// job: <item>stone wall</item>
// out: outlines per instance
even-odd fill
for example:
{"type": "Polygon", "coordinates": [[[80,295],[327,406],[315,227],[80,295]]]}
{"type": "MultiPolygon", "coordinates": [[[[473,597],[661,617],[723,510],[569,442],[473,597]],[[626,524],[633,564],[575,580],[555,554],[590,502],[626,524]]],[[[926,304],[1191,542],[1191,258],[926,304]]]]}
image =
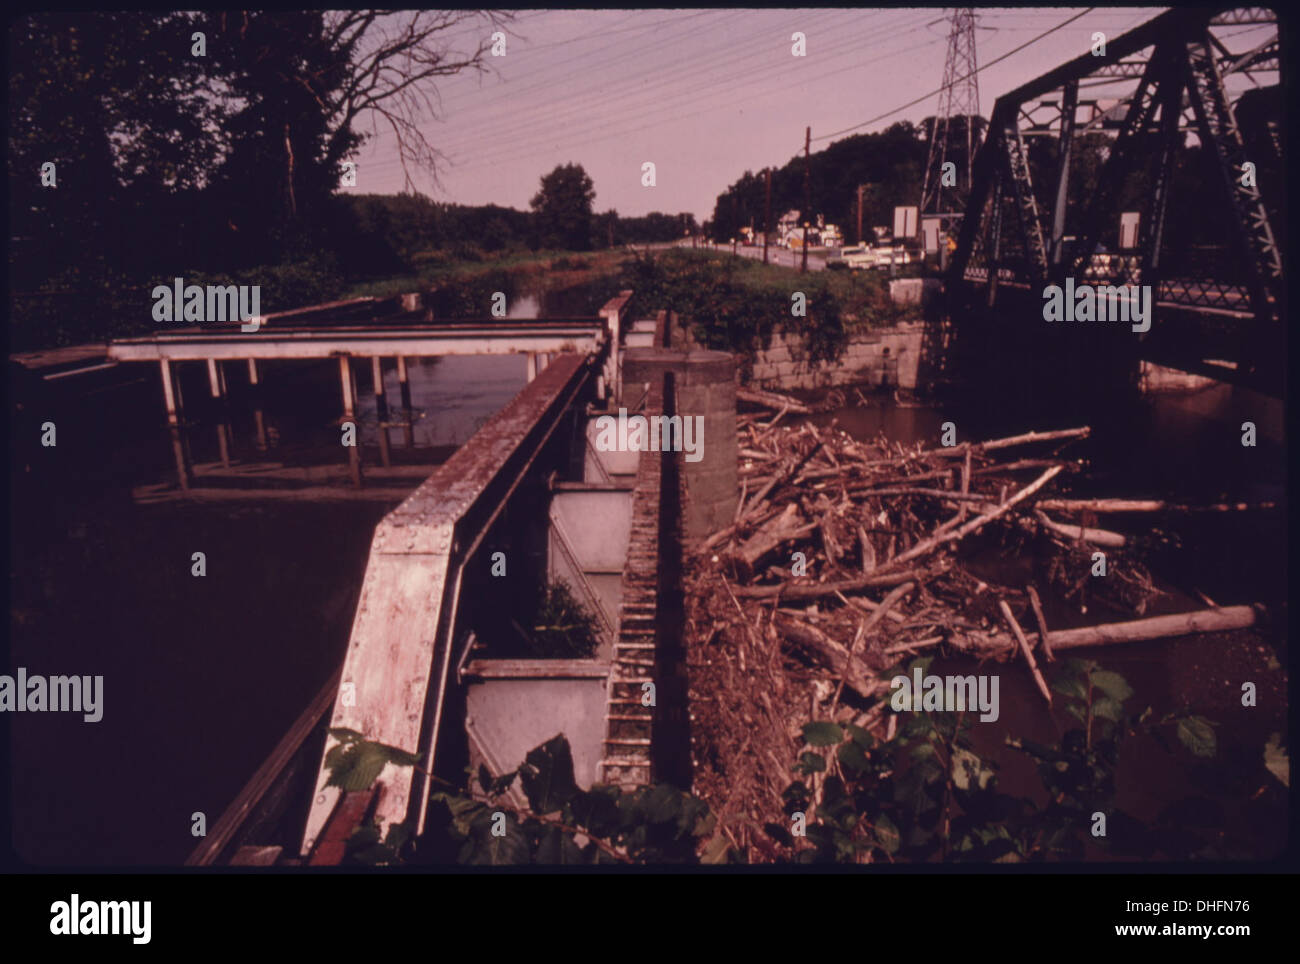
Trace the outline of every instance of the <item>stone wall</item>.
{"type": "Polygon", "coordinates": [[[843,355],[834,362],[812,364],[806,358],[806,351],[800,339],[785,335],[774,336],[768,349],[757,354],[749,383],[757,387],[777,390],[808,389],[847,384],[867,384],[877,387],[886,377],[890,384],[905,388],[916,388],[924,325],[918,321],[876,330],[850,338],[843,355]]]}

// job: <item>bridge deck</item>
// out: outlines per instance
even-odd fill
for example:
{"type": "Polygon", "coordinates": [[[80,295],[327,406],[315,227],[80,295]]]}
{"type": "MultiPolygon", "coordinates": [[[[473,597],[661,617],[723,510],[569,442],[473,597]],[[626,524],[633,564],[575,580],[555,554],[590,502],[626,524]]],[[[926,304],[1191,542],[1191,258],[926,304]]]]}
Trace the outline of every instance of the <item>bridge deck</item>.
{"type": "Polygon", "coordinates": [[[518,322],[429,324],[397,327],[360,326],[319,328],[281,328],[248,332],[190,328],[149,336],[114,340],[108,348],[108,359],[119,361],[330,358],[342,355],[423,357],[462,354],[486,355],[537,352],[589,352],[598,348],[607,327],[601,318],[518,322]]]}

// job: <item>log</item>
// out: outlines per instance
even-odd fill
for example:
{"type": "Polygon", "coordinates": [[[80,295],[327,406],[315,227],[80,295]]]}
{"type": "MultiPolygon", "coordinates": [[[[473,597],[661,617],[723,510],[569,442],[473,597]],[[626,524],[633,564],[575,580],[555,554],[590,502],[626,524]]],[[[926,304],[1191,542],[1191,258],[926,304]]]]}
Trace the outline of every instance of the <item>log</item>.
{"type": "Polygon", "coordinates": [[[921,453],[924,456],[936,456],[947,457],[964,456],[964,449],[970,447],[987,452],[1015,446],[1053,440],[1085,438],[1090,434],[1090,427],[1083,426],[1078,428],[1057,430],[1045,432],[1031,432],[978,443],[966,443],[962,446],[927,450],[921,453]]]}
{"type": "MultiPolygon", "coordinates": [[[[1051,644],[1053,651],[1094,646],[1113,645],[1208,632],[1223,632],[1247,628],[1256,624],[1263,610],[1258,604],[1196,610],[1191,612],[1064,630],[1056,630],[1051,633],[1051,644]]],[[[1018,646],[1015,639],[1004,634],[982,638],[968,637],[958,643],[977,650],[998,651],[1018,646]]],[[[1030,641],[1038,640],[1038,634],[1032,634],[1030,641]]]]}
{"type": "Polygon", "coordinates": [[[1045,527],[1069,539],[1085,541],[1093,544],[1111,547],[1124,547],[1127,543],[1126,537],[1122,534],[1108,530],[1091,527],[1068,525],[1057,522],[1053,520],[1041,511],[1037,511],[1035,515],[1039,522],[1045,527]]]}
{"type": "Polygon", "coordinates": [[[791,465],[775,474],[759,492],[755,494],[749,505],[745,510],[740,518],[742,522],[756,511],[776,486],[782,484],[793,476],[821,449],[823,442],[819,439],[809,450],[806,454],[802,455],[791,465]]]}
{"type": "Polygon", "coordinates": [[[1176,504],[1158,500],[1100,498],[1096,499],[1062,499],[1040,500],[1037,507],[1045,510],[1071,513],[1084,511],[1104,513],[1153,512],[1223,512],[1277,509],[1277,504],[1271,502],[1253,503],[1222,503],[1200,506],[1176,504]]]}
{"type": "Polygon", "coordinates": [[[729,555],[745,578],[751,577],[760,559],[784,543],[807,535],[817,528],[817,523],[804,524],[796,504],[790,503],[782,513],[762,526],[752,537],[731,551],[729,555]]]}
{"type": "Polygon", "coordinates": [[[733,591],[738,598],[770,598],[780,595],[783,600],[796,601],[815,599],[841,592],[853,592],[864,588],[896,585],[919,578],[923,574],[923,570],[908,570],[882,574],[875,574],[838,581],[807,585],[793,585],[784,583],[771,586],[758,586],[736,587],[733,591]]]}
{"type": "Polygon", "coordinates": [[[815,627],[777,611],[773,616],[773,626],[786,638],[798,644],[834,672],[843,676],[844,683],[864,698],[869,698],[888,688],[888,683],[876,677],[871,668],[858,657],[850,658],[849,650],[815,627]]]}
{"type": "Polygon", "coordinates": [[[811,413],[812,409],[808,406],[791,397],[778,393],[745,387],[736,387],[736,400],[761,405],[776,410],[786,408],[791,412],[798,414],[804,414],[811,413]]]}

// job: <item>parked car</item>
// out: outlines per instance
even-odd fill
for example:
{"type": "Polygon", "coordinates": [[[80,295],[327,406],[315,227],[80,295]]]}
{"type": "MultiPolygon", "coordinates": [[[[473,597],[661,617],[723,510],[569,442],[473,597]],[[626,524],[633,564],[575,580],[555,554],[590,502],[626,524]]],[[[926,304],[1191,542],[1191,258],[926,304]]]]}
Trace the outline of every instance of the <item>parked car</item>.
{"type": "Polygon", "coordinates": [[[870,245],[863,244],[855,246],[840,248],[838,256],[828,259],[827,267],[833,269],[861,269],[875,266],[877,258],[877,252],[870,245]]]}

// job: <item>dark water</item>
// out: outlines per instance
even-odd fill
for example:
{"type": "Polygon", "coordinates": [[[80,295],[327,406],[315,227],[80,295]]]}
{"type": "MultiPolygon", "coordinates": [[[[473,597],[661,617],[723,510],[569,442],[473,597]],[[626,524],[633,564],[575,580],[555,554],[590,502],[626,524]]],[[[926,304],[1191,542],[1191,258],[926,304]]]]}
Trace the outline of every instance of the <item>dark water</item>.
{"type": "MultiPolygon", "coordinates": [[[[1219,752],[1215,767],[1201,766],[1185,752],[1171,754],[1145,734],[1125,743],[1117,776],[1117,806],[1139,819],[1153,821],[1165,806],[1187,797],[1209,800],[1252,857],[1267,858],[1280,852],[1286,841],[1285,792],[1259,765],[1268,735],[1287,731],[1286,532],[1284,512],[1166,516],[1106,516],[1097,524],[1121,531],[1145,546],[1145,559],[1162,594],[1151,603],[1146,616],[1205,607],[1198,591],[1222,606],[1263,602],[1275,613],[1271,624],[1243,632],[1197,635],[1112,647],[1071,650],[1069,656],[1094,660],[1124,676],[1135,690],[1129,711],[1151,706],[1156,714],[1193,712],[1215,721],[1219,752]],[[1249,680],[1258,687],[1258,706],[1241,706],[1241,685],[1249,680]]],[[[1115,412],[1102,410],[1092,420],[1094,435],[1064,452],[1087,461],[1085,470],[1057,488],[1071,496],[1152,498],[1192,504],[1219,501],[1272,501],[1285,505],[1286,466],[1281,403],[1223,384],[1191,394],[1148,396],[1115,412]],[[1260,438],[1255,449],[1241,446],[1241,422],[1255,420],[1260,438]]],[[[1049,710],[1022,661],[976,667],[969,659],[937,658],[928,671],[933,674],[999,673],[1001,714],[997,723],[976,723],[971,734],[977,751],[998,763],[1004,791],[1035,798],[1043,794],[1033,763],[1003,743],[1010,736],[1054,744],[1074,721],[1058,706],[1049,710]]],[[[937,445],[943,422],[954,421],[959,442],[1064,426],[1041,424],[1021,409],[951,404],[851,406],[814,418],[823,424],[832,420],[853,436],[937,445]]],[[[1041,560],[1008,552],[985,539],[969,550],[965,561],[982,578],[1014,587],[1042,579],[1041,560]]],[[[1045,598],[1049,626],[1064,628],[1139,617],[1094,605],[1088,612],[1045,598]]],[[[1050,683],[1055,667],[1041,666],[1050,683]]]]}
{"type": "MultiPolygon", "coordinates": [[[[341,386],[337,361],[261,364],[262,413],[270,448],[256,448],[254,397],[244,364],[228,364],[230,455],[235,466],[282,467],[250,478],[233,473],[207,474],[198,500],[165,498],[176,479],[156,366],[143,364],[51,382],[23,381],[13,385],[10,515],[10,656],[5,673],[103,675],[103,720],[93,724],[72,713],[7,713],[0,717],[12,755],[14,847],[25,861],[42,866],[176,866],[195,848],[190,815],[201,811],[211,826],[342,660],[375,526],[396,503],[525,385],[523,355],[413,360],[408,367],[412,400],[410,445],[401,428],[389,428],[391,462],[407,474],[385,480],[380,466],[379,427],[368,362],[356,360],[359,442],[367,482],[401,494],[366,500],[350,499],[346,451],[340,444],[341,386]],[[57,446],[40,446],[40,425],[50,419],[57,425],[57,446]],[[206,554],[206,577],[191,575],[193,552],[206,554]],[[147,489],[153,502],[132,497],[147,489]]],[[[211,400],[204,364],[188,362],[180,368],[192,460],[216,471],[220,413],[211,400]]],[[[541,298],[542,314],[572,314],[591,299],[573,292],[541,298]]],[[[402,418],[395,363],[389,358],[383,372],[392,421],[402,418]]]]}
{"type": "MultiPolygon", "coordinates": [[[[277,463],[289,470],[326,468],[289,500],[244,479],[224,483],[239,499],[139,501],[132,491],[175,483],[156,367],[141,364],[55,382],[11,385],[10,530],[10,658],[6,673],[104,675],[104,719],[92,725],[69,713],[0,714],[12,760],[14,845],[24,859],[41,866],[175,866],[194,848],[190,815],[202,811],[210,827],[343,658],[374,525],[401,499],[350,500],[338,423],[341,407],[338,366],[334,361],[264,364],[262,418],[272,436],[266,453],[256,448],[252,399],[244,366],[229,365],[231,456],[236,464],[277,463]],[[56,421],[58,446],[40,446],[40,425],[56,421]],[[191,554],[206,553],[207,576],[191,576],[191,554]]],[[[1263,432],[1266,406],[1228,388],[1128,407],[1078,450],[1092,459],[1089,473],[1073,481],[1078,493],[1177,498],[1278,498],[1284,478],[1281,447],[1263,432]],[[1241,450],[1237,428],[1244,413],[1259,420],[1264,438],[1256,450],[1241,450]]],[[[1285,696],[1268,659],[1286,660],[1285,644],[1274,634],[1236,634],[1233,640],[1194,636],[1099,654],[1105,664],[1121,671],[1158,710],[1190,700],[1197,711],[1224,721],[1219,740],[1242,755],[1257,756],[1267,731],[1285,728],[1285,696]],[[1254,712],[1232,705],[1242,677],[1259,680],[1262,705],[1254,712]]],[[[1201,518],[1182,523],[1187,547],[1158,558],[1168,612],[1200,605],[1187,594],[1196,588],[1223,604],[1285,597],[1281,526],[1277,518],[1201,518]]],[[[399,428],[389,429],[393,465],[433,467],[525,384],[521,355],[412,362],[412,445],[399,428]]],[[[955,404],[842,410],[833,416],[855,435],[935,440],[943,420],[956,421],[960,440],[1043,428],[1028,414],[955,404]]],[[[1049,738],[1057,724],[1020,667],[1004,667],[1002,686],[1003,726],[1022,735],[1049,738]]],[[[205,366],[192,362],[181,370],[194,461],[216,461],[218,412],[209,400],[205,366]]],[[[594,312],[595,289],[517,295],[512,314],[568,315],[594,312]]],[[[355,364],[363,464],[378,473],[378,428],[367,364],[355,364]]],[[[1179,776],[1150,753],[1138,765],[1172,786],[1179,776]]],[[[1085,624],[1097,614],[1052,612],[1053,625],[1085,624]]],[[[388,404],[398,406],[396,373],[385,368],[388,404]]],[[[989,752],[1001,759],[1001,732],[988,729],[989,752]]],[[[422,473],[385,485],[415,487],[422,473]]],[[[992,557],[996,573],[1016,563],[992,557]]],[[[1163,792],[1137,802],[1154,807],[1163,792]]]]}

